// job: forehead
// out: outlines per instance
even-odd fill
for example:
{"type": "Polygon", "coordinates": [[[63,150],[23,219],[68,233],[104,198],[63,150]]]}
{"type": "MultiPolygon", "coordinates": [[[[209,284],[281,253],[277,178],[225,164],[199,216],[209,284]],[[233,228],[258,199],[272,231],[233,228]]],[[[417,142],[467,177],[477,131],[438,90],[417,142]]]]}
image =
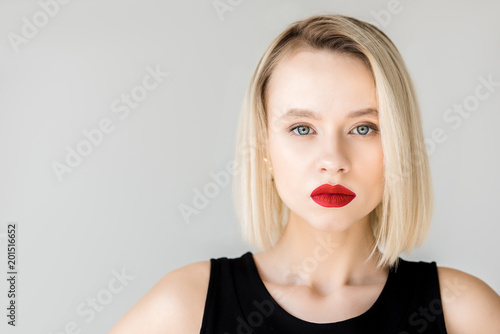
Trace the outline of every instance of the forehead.
{"type": "Polygon", "coordinates": [[[299,108],[322,111],[332,110],[356,110],[371,107],[376,108],[376,91],[372,75],[366,64],[360,59],[352,55],[336,53],[323,50],[298,50],[278,63],[271,75],[267,89],[267,104],[270,110],[281,114],[292,108],[299,108]]]}

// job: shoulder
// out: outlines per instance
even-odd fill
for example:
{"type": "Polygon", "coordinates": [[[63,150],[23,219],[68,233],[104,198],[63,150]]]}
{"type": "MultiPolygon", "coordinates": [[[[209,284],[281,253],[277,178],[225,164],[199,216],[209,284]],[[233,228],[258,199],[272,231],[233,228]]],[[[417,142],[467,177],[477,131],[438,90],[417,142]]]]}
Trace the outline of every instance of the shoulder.
{"type": "Polygon", "coordinates": [[[109,333],[114,334],[139,333],[164,333],[168,332],[177,333],[199,333],[202,321],[210,276],[211,261],[202,261],[192,263],[177,269],[167,274],[159,280],[155,286],[124,315],[109,333]]]}
{"type": "Polygon", "coordinates": [[[443,313],[448,333],[452,334],[469,333],[500,333],[500,297],[495,291],[479,278],[456,269],[437,266],[443,310],[443,313]]]}

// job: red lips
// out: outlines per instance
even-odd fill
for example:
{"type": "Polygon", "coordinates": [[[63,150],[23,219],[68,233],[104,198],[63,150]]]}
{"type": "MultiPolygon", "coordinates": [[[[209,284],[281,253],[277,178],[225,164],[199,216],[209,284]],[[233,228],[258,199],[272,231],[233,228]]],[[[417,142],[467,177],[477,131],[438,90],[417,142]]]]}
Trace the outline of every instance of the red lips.
{"type": "Polygon", "coordinates": [[[311,198],[318,204],[324,207],[341,207],[346,205],[352,201],[356,196],[356,194],[345,187],[338,184],[334,186],[327,184],[323,184],[315,189],[311,194],[311,198]]]}

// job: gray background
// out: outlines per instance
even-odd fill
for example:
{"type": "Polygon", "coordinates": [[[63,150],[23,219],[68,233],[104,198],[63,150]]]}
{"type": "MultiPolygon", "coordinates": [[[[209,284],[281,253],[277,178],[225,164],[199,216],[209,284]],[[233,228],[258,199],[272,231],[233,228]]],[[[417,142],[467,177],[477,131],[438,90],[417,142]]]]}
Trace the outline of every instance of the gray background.
{"type": "MultiPolygon", "coordinates": [[[[6,223],[17,222],[19,240],[18,327],[12,331],[2,310],[0,330],[5,333],[64,333],[73,321],[83,333],[104,333],[166,273],[189,263],[221,256],[236,257],[251,249],[242,242],[232,203],[230,184],[211,185],[214,173],[223,173],[233,157],[235,131],[244,92],[260,56],[274,37],[293,21],[327,11],[353,16],[376,24],[386,32],[400,50],[413,77],[422,108],[425,136],[435,144],[429,151],[436,198],[432,230],[425,245],[403,258],[436,262],[478,276],[499,293],[500,289],[499,243],[500,163],[499,153],[500,86],[493,87],[489,96],[480,101],[473,97],[482,77],[500,83],[499,1],[401,1],[394,8],[393,1],[219,1],[232,8],[219,16],[212,0],[199,1],[74,1],[59,5],[59,11],[43,23],[42,7],[38,1],[0,1],[0,156],[0,240],[1,278],[6,274],[6,223]],[[51,165],[55,161],[65,163],[66,145],[74,149],[85,137],[81,131],[94,129],[107,117],[116,126],[60,183],[51,165]],[[170,74],[123,120],[111,108],[114,100],[140,86],[149,66],[170,74]],[[10,33],[21,35],[25,17],[32,22],[34,15],[44,26],[16,51],[8,37],[10,33]],[[186,220],[180,212],[182,205],[193,206],[196,190],[211,189],[208,205],[186,220]],[[453,115],[462,122],[444,120],[448,108],[469,103],[470,117],[453,115]],[[113,270],[131,275],[119,292],[113,270]],[[96,296],[99,309],[91,320],[88,301],[96,296]],[[445,140],[431,140],[437,130],[445,140]]],[[[0,280],[0,306],[7,303],[5,278],[0,280]]]]}

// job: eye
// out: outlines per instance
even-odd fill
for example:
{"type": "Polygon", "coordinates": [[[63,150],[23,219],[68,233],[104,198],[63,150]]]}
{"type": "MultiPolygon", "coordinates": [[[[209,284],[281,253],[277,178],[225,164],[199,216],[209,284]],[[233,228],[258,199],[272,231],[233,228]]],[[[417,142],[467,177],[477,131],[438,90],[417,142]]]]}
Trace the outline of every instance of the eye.
{"type": "MultiPolygon", "coordinates": [[[[367,124],[363,124],[356,126],[352,131],[356,130],[354,134],[360,135],[364,137],[366,137],[374,132],[378,131],[378,130],[377,126],[371,123],[365,123],[367,124]],[[369,130],[371,129],[372,131],[369,130]]],[[[294,132],[293,133],[299,136],[304,136],[309,135],[311,131],[314,131],[311,127],[304,124],[299,124],[290,129],[290,133],[294,132]]]]}
{"type": "Polygon", "coordinates": [[[369,124],[362,124],[355,127],[353,131],[355,130],[359,133],[355,133],[358,134],[362,136],[367,136],[372,133],[378,131],[378,127],[371,123],[367,123],[369,124]],[[373,131],[369,132],[370,128],[373,131]]]}
{"type": "Polygon", "coordinates": [[[298,135],[299,136],[303,136],[308,135],[311,129],[312,128],[308,126],[303,124],[299,124],[290,129],[290,133],[292,132],[298,135]],[[298,133],[294,131],[298,129],[298,133]]]}

